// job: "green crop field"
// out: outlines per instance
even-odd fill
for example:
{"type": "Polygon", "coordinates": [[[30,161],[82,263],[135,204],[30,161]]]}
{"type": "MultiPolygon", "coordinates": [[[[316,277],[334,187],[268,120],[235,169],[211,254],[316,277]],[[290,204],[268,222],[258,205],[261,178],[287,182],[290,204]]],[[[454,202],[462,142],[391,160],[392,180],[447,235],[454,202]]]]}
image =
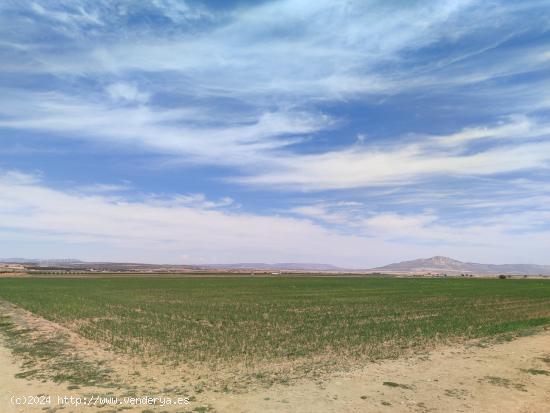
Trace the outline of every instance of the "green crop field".
{"type": "Polygon", "coordinates": [[[373,359],[396,356],[408,350],[429,347],[434,344],[489,336],[550,324],[550,282],[539,280],[357,278],[290,277],[271,278],[150,278],[45,279],[0,279],[0,297],[47,319],[61,323],[87,338],[107,343],[116,350],[170,362],[251,363],[328,357],[346,359],[373,359]]]}

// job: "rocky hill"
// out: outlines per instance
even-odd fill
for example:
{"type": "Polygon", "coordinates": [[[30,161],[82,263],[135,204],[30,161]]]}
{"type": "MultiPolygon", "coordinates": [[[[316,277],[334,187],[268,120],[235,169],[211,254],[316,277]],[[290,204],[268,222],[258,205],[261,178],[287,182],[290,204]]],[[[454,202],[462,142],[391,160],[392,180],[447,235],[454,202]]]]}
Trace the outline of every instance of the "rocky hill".
{"type": "Polygon", "coordinates": [[[373,269],[382,272],[422,273],[456,273],[479,274],[499,274],[522,275],[550,275],[550,265],[520,264],[486,264],[463,262],[448,257],[440,256],[436,256],[429,258],[400,262],[373,269]]]}

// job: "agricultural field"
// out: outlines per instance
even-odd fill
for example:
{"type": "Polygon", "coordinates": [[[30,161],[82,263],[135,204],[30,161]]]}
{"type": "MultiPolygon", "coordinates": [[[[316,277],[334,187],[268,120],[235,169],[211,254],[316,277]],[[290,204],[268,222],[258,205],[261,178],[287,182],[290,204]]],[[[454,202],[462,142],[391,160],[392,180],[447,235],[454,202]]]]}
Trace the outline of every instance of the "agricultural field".
{"type": "MultiPolygon", "coordinates": [[[[502,411],[527,400],[533,412],[548,404],[547,389],[550,382],[550,282],[543,280],[452,279],[329,277],[112,277],[95,278],[29,277],[0,278],[0,371],[0,404],[8,406],[11,395],[27,395],[30,383],[35,394],[114,397],[123,398],[143,395],[184,396],[186,406],[145,408],[125,403],[123,408],[133,412],[303,412],[384,411],[422,412],[427,411],[463,411],[473,406],[481,412],[494,408],[496,399],[502,411]]],[[[89,410],[82,406],[70,411],[115,411],[107,404],[89,410]]]]}
{"type": "Polygon", "coordinates": [[[271,363],[290,362],[354,361],[393,358],[416,349],[427,349],[439,344],[497,335],[550,324],[550,283],[540,280],[347,278],[297,277],[250,278],[182,278],[10,279],[0,279],[0,298],[10,302],[46,319],[62,324],[85,338],[107,344],[115,351],[165,363],[201,364],[219,367],[235,365],[267,365],[271,363]]]}

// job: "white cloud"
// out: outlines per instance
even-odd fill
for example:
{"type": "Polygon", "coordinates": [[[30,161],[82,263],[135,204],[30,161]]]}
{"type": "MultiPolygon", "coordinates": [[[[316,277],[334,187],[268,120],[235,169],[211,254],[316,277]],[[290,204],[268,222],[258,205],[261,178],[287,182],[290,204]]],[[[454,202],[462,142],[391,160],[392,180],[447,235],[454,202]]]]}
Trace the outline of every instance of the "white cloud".
{"type": "MultiPolygon", "coordinates": [[[[327,116],[307,109],[315,101],[345,99],[365,94],[387,95],[414,89],[444,88],[545,68],[544,50],[541,46],[526,48],[509,48],[483,61],[486,52],[495,50],[504,39],[488,37],[465,50],[449,52],[449,56],[417,66],[406,59],[411,51],[443,41],[451,43],[478,34],[480,21],[495,29],[506,29],[514,14],[535,5],[501,5],[495,8],[471,0],[405,3],[397,7],[380,2],[348,2],[284,0],[224,12],[215,23],[196,30],[152,30],[124,27],[125,33],[102,42],[100,33],[81,30],[86,41],[62,54],[36,48],[30,70],[62,76],[81,75],[121,79],[105,88],[110,100],[103,102],[104,96],[80,97],[84,92],[42,94],[25,92],[6,94],[0,103],[0,127],[58,132],[66,137],[96,140],[181,156],[187,161],[243,166],[250,175],[239,182],[311,189],[345,188],[409,181],[431,174],[488,174],[543,166],[546,160],[511,146],[467,155],[453,151],[482,139],[523,138],[549,132],[521,112],[502,125],[465,129],[455,134],[434,138],[437,153],[431,153],[427,144],[394,146],[382,150],[366,146],[363,133],[357,139],[365,146],[315,155],[296,155],[290,146],[310,134],[332,128],[336,123],[327,116]],[[171,90],[196,98],[223,96],[242,101],[256,109],[229,114],[227,106],[204,108],[181,103],[178,109],[164,109],[148,104],[155,92],[171,90]],[[123,80],[136,71],[162,75],[154,78],[143,92],[137,82],[123,80]],[[516,167],[508,160],[518,153],[524,162],[516,167]],[[503,162],[499,168],[488,156],[501,156],[503,162]]],[[[207,14],[202,7],[172,0],[156,0],[141,3],[123,2],[114,8],[107,2],[76,2],[73,8],[62,13],[78,16],[96,13],[113,25],[121,18],[142,7],[153,7],[173,20],[198,18],[207,14]]],[[[541,91],[520,100],[532,109],[533,98],[546,104],[541,91]]],[[[36,14],[53,13],[54,8],[35,4],[36,14]]],[[[534,145],[533,150],[544,150],[544,145],[534,145]]],[[[509,36],[525,28],[515,27],[509,36]]]]}
{"type": "MultiPolygon", "coordinates": [[[[299,137],[329,127],[334,122],[326,115],[296,111],[290,112],[265,112],[236,119],[228,115],[219,115],[205,108],[185,106],[174,109],[157,109],[147,105],[129,106],[80,99],[56,93],[42,93],[24,94],[7,90],[0,99],[0,115],[5,116],[0,121],[0,127],[54,132],[71,139],[100,140],[118,145],[140,146],[150,151],[179,156],[188,155],[187,160],[197,162],[244,165],[265,160],[268,151],[295,143],[299,137]]],[[[114,97],[135,100],[143,99],[142,93],[130,87],[117,85],[112,93],[114,97]]]]}
{"type": "MultiPolygon", "coordinates": [[[[239,168],[247,174],[231,180],[248,185],[263,185],[312,191],[413,183],[434,176],[488,176],[501,173],[548,169],[550,160],[550,124],[539,119],[519,114],[510,116],[503,122],[485,127],[470,127],[445,136],[420,136],[412,143],[406,139],[394,139],[391,145],[382,147],[365,142],[342,149],[313,154],[300,154],[291,150],[290,146],[311,134],[334,127],[336,121],[322,114],[296,111],[261,113],[238,121],[229,116],[216,119],[216,124],[211,123],[212,111],[198,107],[181,107],[177,109],[159,109],[146,105],[130,106],[78,99],[55,93],[35,94],[20,94],[8,91],[0,100],[1,127],[31,129],[53,132],[71,139],[101,140],[116,145],[129,145],[164,154],[184,156],[187,162],[231,165],[239,168]],[[483,147],[470,150],[470,144],[484,142],[483,147]]],[[[144,99],[142,91],[127,85],[115,84],[110,91],[116,99],[137,101],[144,99]]]]}
{"type": "MultiPolygon", "coordinates": [[[[526,18],[518,22],[516,16],[528,10],[543,15],[537,2],[487,4],[470,0],[450,0],[435,2],[403,2],[398,5],[378,1],[350,2],[291,0],[273,1],[227,11],[209,11],[199,4],[173,0],[152,0],[140,2],[75,1],[69,7],[32,5],[38,15],[47,15],[60,22],[84,23],[68,37],[82,42],[55,54],[48,48],[37,48],[32,55],[33,65],[18,65],[18,70],[61,75],[115,75],[121,77],[130,72],[169,73],[166,87],[174,87],[197,96],[225,96],[265,102],[266,94],[281,101],[302,102],[314,99],[345,99],[367,94],[393,94],[412,89],[453,87],[548,68],[547,50],[542,46],[514,48],[494,52],[500,44],[529,29],[526,18]],[[158,11],[175,24],[168,27],[127,25],[127,17],[148,11],[158,11]],[[426,61],[411,60],[410,51],[437,44],[446,41],[448,53],[426,61]],[[109,29],[88,30],[85,23],[106,21],[109,29]],[[208,23],[191,30],[182,22],[202,20],[208,23]],[[466,50],[451,46],[465,38],[468,43],[466,50]],[[119,30],[121,35],[113,37],[111,32],[119,30]],[[480,36],[480,27],[484,27],[485,36],[480,36]],[[476,36],[476,42],[469,42],[471,36],[476,36]],[[488,59],[485,53],[494,53],[488,59]]],[[[15,43],[24,47],[33,28],[28,21],[16,21],[17,25],[9,34],[21,33],[23,38],[15,43]]],[[[509,88],[499,85],[498,91],[509,88]]],[[[7,28],[13,22],[5,21],[7,28]]]]}
{"type": "Polygon", "coordinates": [[[203,7],[196,4],[191,6],[186,2],[182,0],[151,0],[152,5],[156,7],[158,10],[162,11],[164,15],[174,22],[179,23],[191,20],[210,19],[214,16],[203,7]]]}
{"type": "Polygon", "coordinates": [[[81,5],[75,4],[76,7],[70,11],[63,11],[47,8],[38,3],[35,2],[31,4],[30,9],[37,14],[46,18],[60,22],[64,24],[75,25],[82,23],[97,25],[104,25],[97,14],[87,12],[85,8],[81,5]]]}
{"type": "Polygon", "coordinates": [[[114,193],[118,192],[125,191],[131,188],[129,184],[110,184],[96,183],[96,184],[80,186],[77,189],[78,192],[85,193],[100,193],[98,194],[107,193],[114,193]]]}
{"type": "MultiPolygon", "coordinates": [[[[379,70],[380,65],[401,60],[399,54],[411,48],[429,45],[448,36],[450,29],[456,25],[455,19],[472,4],[471,0],[451,0],[434,3],[403,4],[394,9],[378,2],[341,3],[329,1],[282,0],[239,9],[219,17],[218,24],[191,33],[157,30],[133,32],[129,30],[119,39],[65,54],[40,54],[36,56],[38,64],[28,69],[60,74],[123,73],[130,71],[161,72],[177,73],[186,80],[184,88],[200,95],[225,95],[247,97],[263,97],[266,93],[294,98],[338,98],[361,93],[376,93],[401,88],[411,82],[398,73],[387,75],[379,70]],[[276,36],[280,32],[285,32],[285,36],[276,36]]],[[[207,13],[199,7],[171,0],[154,0],[151,4],[173,20],[204,17],[207,13]]],[[[97,10],[111,14],[139,6],[129,4],[114,10],[105,5],[97,10]]]]}
{"type": "Polygon", "coordinates": [[[319,190],[353,188],[410,183],[434,176],[489,176],[495,174],[522,171],[533,169],[544,170],[550,168],[550,125],[543,123],[535,123],[523,117],[513,118],[510,123],[489,128],[469,128],[447,136],[429,137],[410,143],[395,141],[390,147],[356,146],[347,149],[316,154],[292,155],[276,161],[272,170],[253,176],[239,178],[239,182],[252,185],[268,185],[306,190],[319,190]],[[492,144],[476,151],[468,151],[468,142],[481,139],[496,140],[501,139],[508,140],[506,144],[497,145],[492,144]]]}
{"type": "MultiPolygon", "coordinates": [[[[493,174],[529,171],[548,172],[550,157],[550,125],[532,112],[550,108],[549,85],[542,75],[550,63],[546,46],[513,45],[514,35],[541,27],[541,20],[526,19],[522,9],[544,7],[544,2],[488,3],[471,1],[403,2],[397,7],[381,1],[351,2],[283,0],[211,13],[192,2],[164,0],[110,2],[77,0],[68,2],[33,2],[21,14],[16,2],[0,4],[1,47],[9,54],[0,71],[30,78],[16,85],[34,85],[33,73],[52,81],[53,93],[37,93],[24,89],[0,90],[0,127],[35,131],[43,134],[115,145],[122,152],[136,149],[171,155],[180,161],[231,166],[243,184],[309,191],[371,187],[400,191],[392,186],[409,184],[414,194],[432,200],[459,196],[450,189],[445,195],[420,185],[427,178],[472,177],[490,178],[493,174]],[[476,115],[492,113],[486,124],[442,136],[387,137],[385,148],[365,123],[354,145],[334,150],[330,142],[305,153],[313,145],[293,146],[322,130],[326,139],[349,138],[327,133],[339,121],[310,108],[361,97],[368,105],[403,93],[433,96],[450,92],[476,115]],[[142,11],[162,14],[163,28],[138,19],[142,11]],[[538,75],[527,80],[507,81],[510,76],[532,72],[538,75]],[[57,42],[41,41],[35,34],[46,33],[57,42]],[[173,108],[156,106],[161,102],[173,108]]],[[[507,231],[531,230],[547,217],[539,211],[530,215],[499,214],[500,221],[469,222],[466,229],[442,224],[434,212],[400,213],[379,211],[360,214],[360,205],[339,205],[320,202],[293,208],[296,219],[238,213],[233,199],[210,200],[200,193],[166,198],[156,194],[137,202],[119,195],[125,189],[105,183],[58,192],[41,184],[35,176],[12,172],[3,176],[0,219],[33,237],[51,237],[101,244],[99,239],[147,252],[148,238],[160,255],[165,245],[197,259],[230,260],[242,250],[250,251],[251,259],[316,260],[316,256],[334,258],[335,263],[366,260],[364,250],[391,262],[391,242],[414,234],[420,242],[436,242],[476,256],[467,240],[488,237],[484,252],[524,242],[523,256],[539,257],[539,245],[548,246],[542,236],[506,235],[507,231]],[[334,226],[357,232],[355,237],[337,233],[334,226]],[[196,244],[181,238],[187,230],[196,244]],[[43,206],[32,199],[47,199],[43,206]],[[339,245],[334,252],[327,245],[339,245]]],[[[458,192],[475,208],[495,207],[494,199],[471,199],[475,191],[468,188],[458,192]]],[[[414,256],[436,253],[405,243],[398,247],[414,256]]],[[[529,202],[544,202],[547,197],[529,198],[529,202]]],[[[513,202],[527,205],[525,198],[513,202]]]]}
{"type": "Polygon", "coordinates": [[[371,231],[384,234],[388,233],[394,236],[397,233],[402,236],[415,237],[419,235],[416,231],[420,230],[436,221],[437,217],[431,214],[413,215],[406,215],[391,213],[382,213],[372,217],[364,219],[361,224],[365,227],[367,231],[371,231]]]}
{"type": "Polygon", "coordinates": [[[326,223],[333,224],[344,224],[348,223],[349,216],[339,211],[330,211],[325,205],[321,204],[317,204],[313,205],[308,205],[300,206],[292,208],[289,212],[299,215],[320,220],[326,223]]]}
{"type": "Polygon", "coordinates": [[[140,92],[136,85],[125,83],[113,83],[106,88],[107,92],[112,100],[133,103],[145,103],[149,100],[150,96],[148,93],[140,92]]]}
{"type": "MultiPolygon", "coordinates": [[[[239,121],[229,117],[217,119],[217,124],[211,125],[210,110],[198,107],[181,107],[177,109],[156,109],[146,105],[130,106],[82,100],[54,93],[23,95],[12,92],[0,99],[1,127],[31,129],[54,132],[71,139],[102,140],[112,144],[137,146],[149,151],[186,157],[187,162],[231,165],[241,168],[247,175],[232,179],[246,185],[265,185],[305,190],[325,190],[411,183],[433,176],[482,176],[533,169],[546,170],[550,161],[550,126],[547,122],[523,115],[511,115],[504,122],[486,127],[467,128],[445,136],[422,136],[412,143],[408,140],[393,139],[391,146],[381,147],[366,142],[343,149],[313,154],[299,154],[290,150],[289,146],[310,134],[331,128],[336,121],[322,114],[296,111],[262,113],[239,121]],[[472,151],[470,144],[485,141],[485,146],[472,151]]],[[[116,98],[136,101],[143,98],[143,93],[127,85],[118,84],[110,89],[116,98]]]]}
{"type": "Polygon", "coordinates": [[[467,144],[472,141],[487,139],[516,139],[520,141],[524,141],[528,138],[550,135],[550,125],[541,123],[524,115],[517,114],[508,116],[508,122],[501,121],[498,125],[489,127],[481,127],[467,128],[456,133],[436,138],[437,144],[446,146],[450,146],[467,144]]]}
{"type": "MultiPolygon", "coordinates": [[[[96,251],[99,246],[100,253],[115,259],[125,259],[125,256],[112,257],[113,248],[117,251],[131,251],[131,256],[142,260],[175,262],[182,254],[188,255],[188,262],[201,260],[210,262],[265,261],[313,261],[317,260],[358,265],[364,265],[372,259],[371,253],[384,247],[358,237],[338,235],[308,221],[282,217],[223,212],[208,204],[203,196],[159,202],[155,198],[132,202],[118,197],[79,194],[73,191],[65,192],[49,188],[33,180],[21,179],[19,173],[0,174],[0,231],[16,230],[19,238],[50,240],[75,245],[82,245],[81,257],[89,258],[87,251],[96,251]],[[366,256],[364,251],[371,251],[366,256]]],[[[12,251],[8,254],[30,254],[34,251],[12,251]]],[[[231,201],[221,200],[224,205],[231,201]]]]}
{"type": "Polygon", "coordinates": [[[327,228],[306,219],[232,212],[222,210],[230,201],[225,199],[211,205],[202,194],[160,201],[156,197],[131,200],[98,194],[92,195],[71,190],[63,191],[47,187],[37,177],[18,172],[0,174],[0,233],[9,235],[11,241],[24,240],[22,246],[17,242],[3,246],[4,253],[10,255],[41,255],[40,249],[30,247],[36,243],[55,242],[62,251],[64,245],[80,258],[95,259],[139,260],[157,262],[177,262],[182,255],[187,255],[187,262],[297,261],[308,262],[325,262],[348,266],[365,267],[379,265],[396,260],[436,254],[451,255],[472,260],[503,262],[510,261],[544,262],[550,243],[550,231],[544,226],[550,217],[550,210],[524,212],[520,214],[504,214],[455,226],[443,225],[433,213],[403,215],[394,213],[372,214],[359,222],[354,214],[351,226],[357,230],[354,235],[327,228]]]}
{"type": "Polygon", "coordinates": [[[166,198],[166,197],[150,195],[148,200],[152,205],[168,207],[181,206],[204,209],[210,209],[228,207],[234,205],[234,200],[229,197],[223,197],[216,201],[208,199],[204,194],[198,193],[173,196],[166,198]]]}
{"type": "Polygon", "coordinates": [[[153,73],[166,72],[177,78],[178,87],[198,96],[225,96],[264,100],[267,93],[280,100],[343,99],[367,94],[396,93],[412,89],[453,87],[548,68],[544,47],[510,49],[486,59],[485,53],[494,51],[502,43],[528,28],[514,21],[514,15],[529,9],[537,10],[537,4],[514,5],[510,4],[489,5],[471,0],[451,0],[435,2],[405,2],[396,6],[377,1],[349,2],[290,0],[274,1],[224,12],[210,12],[200,5],[172,0],[153,0],[143,2],[117,2],[116,6],[106,1],[78,2],[71,11],[54,12],[36,4],[38,14],[48,13],[62,21],[91,20],[86,9],[91,9],[116,30],[132,12],[157,10],[177,25],[167,30],[157,27],[123,27],[124,34],[113,39],[107,30],[103,39],[101,31],[87,31],[85,26],[73,36],[86,40],[83,47],[70,48],[66,53],[42,53],[39,49],[33,54],[34,64],[27,66],[26,70],[64,75],[118,75],[138,71],[153,73]],[[444,41],[451,44],[479,33],[481,26],[500,35],[488,35],[469,45],[467,50],[449,47],[447,55],[435,58],[430,63],[410,60],[409,52],[444,41]],[[191,31],[181,30],[187,27],[183,22],[202,19],[215,23],[191,31]]]}

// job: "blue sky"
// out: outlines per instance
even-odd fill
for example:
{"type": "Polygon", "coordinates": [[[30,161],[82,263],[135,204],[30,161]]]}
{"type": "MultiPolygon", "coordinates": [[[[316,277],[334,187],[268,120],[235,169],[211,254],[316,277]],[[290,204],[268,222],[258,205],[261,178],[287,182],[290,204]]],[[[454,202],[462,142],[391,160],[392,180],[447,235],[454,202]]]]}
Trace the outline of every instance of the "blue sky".
{"type": "Polygon", "coordinates": [[[550,263],[550,6],[547,1],[288,1],[234,1],[129,0],[7,1],[0,3],[0,256],[49,257],[172,263],[289,262],[323,262],[352,267],[368,267],[421,256],[448,255],[464,261],[550,263]]]}

